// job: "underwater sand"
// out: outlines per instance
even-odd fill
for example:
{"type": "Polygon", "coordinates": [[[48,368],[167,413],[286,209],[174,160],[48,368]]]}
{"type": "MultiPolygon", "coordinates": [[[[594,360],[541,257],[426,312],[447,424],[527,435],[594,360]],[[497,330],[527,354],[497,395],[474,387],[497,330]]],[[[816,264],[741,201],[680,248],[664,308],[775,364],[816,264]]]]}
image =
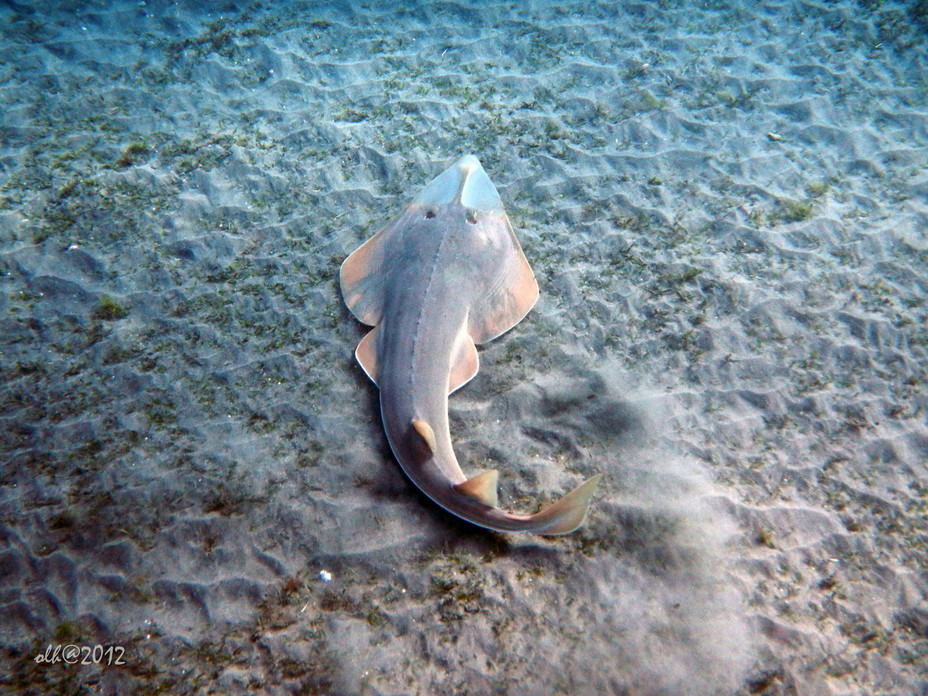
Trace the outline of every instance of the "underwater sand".
{"type": "Polygon", "coordinates": [[[0,404],[0,691],[7,693],[337,694],[925,695],[928,691],[928,27],[924,2],[367,4],[348,11],[309,3],[108,2],[46,8],[42,2],[0,6],[0,404]],[[451,434],[465,472],[500,468],[502,505],[528,511],[599,471],[606,474],[586,528],[562,538],[497,535],[460,523],[419,494],[393,461],[381,429],[375,389],[352,360],[363,331],[341,302],[336,274],[343,257],[390,220],[419,188],[464,153],[476,153],[498,188],[541,288],[541,301],[521,325],[480,350],[481,374],[450,400],[451,434]],[[48,645],[122,646],[125,665],[37,663],[48,645]]]}

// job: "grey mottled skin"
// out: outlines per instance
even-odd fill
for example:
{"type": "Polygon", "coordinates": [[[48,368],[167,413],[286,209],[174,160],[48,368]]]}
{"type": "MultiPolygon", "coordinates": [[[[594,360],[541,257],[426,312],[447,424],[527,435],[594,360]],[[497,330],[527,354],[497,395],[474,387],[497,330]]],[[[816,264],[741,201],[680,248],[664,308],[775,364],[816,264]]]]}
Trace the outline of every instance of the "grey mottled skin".
{"type": "Polygon", "coordinates": [[[426,187],[397,220],[356,251],[342,265],[341,278],[345,301],[360,320],[377,328],[358,346],[357,357],[369,376],[378,384],[384,427],[394,455],[410,479],[435,502],[456,515],[475,524],[499,531],[529,531],[546,534],[570,533],[582,524],[599,476],[595,476],[551,506],[531,516],[508,513],[495,506],[495,474],[468,484],[452,449],[448,423],[448,394],[470,379],[478,370],[475,343],[492,339],[519,321],[537,300],[537,286],[494,187],[475,157],[465,156],[426,187]]]}

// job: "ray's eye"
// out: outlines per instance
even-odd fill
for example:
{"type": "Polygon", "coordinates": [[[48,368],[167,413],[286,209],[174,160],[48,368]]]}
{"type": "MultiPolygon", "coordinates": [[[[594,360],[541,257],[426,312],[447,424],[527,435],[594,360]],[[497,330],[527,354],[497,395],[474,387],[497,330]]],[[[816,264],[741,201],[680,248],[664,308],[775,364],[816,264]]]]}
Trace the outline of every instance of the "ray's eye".
{"type": "Polygon", "coordinates": [[[424,216],[427,219],[432,219],[436,217],[436,211],[433,209],[427,209],[424,216]]]}
{"type": "Polygon", "coordinates": [[[471,224],[477,224],[477,214],[475,210],[468,210],[466,218],[466,221],[471,224]]]}

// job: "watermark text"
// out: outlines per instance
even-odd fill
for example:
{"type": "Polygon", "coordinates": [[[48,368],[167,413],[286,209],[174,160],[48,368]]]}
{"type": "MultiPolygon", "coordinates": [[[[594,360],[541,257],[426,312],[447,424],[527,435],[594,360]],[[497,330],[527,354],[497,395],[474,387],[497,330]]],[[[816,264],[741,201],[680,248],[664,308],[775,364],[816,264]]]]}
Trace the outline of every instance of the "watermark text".
{"type": "Polygon", "coordinates": [[[98,644],[93,646],[69,644],[49,644],[45,650],[34,657],[35,662],[41,664],[94,665],[126,665],[125,658],[126,651],[124,647],[116,645],[105,646],[98,644]]]}

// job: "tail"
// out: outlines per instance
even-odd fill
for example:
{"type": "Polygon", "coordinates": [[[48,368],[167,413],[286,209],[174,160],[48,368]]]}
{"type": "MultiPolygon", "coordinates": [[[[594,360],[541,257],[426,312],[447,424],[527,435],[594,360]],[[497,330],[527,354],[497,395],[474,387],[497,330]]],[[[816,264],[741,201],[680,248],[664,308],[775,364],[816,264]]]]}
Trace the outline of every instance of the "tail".
{"type": "Polygon", "coordinates": [[[603,475],[597,474],[578,486],[551,505],[528,517],[533,526],[538,525],[534,529],[526,530],[545,535],[558,535],[571,533],[583,525],[595,491],[603,475]]]}
{"type": "Polygon", "coordinates": [[[400,456],[388,432],[388,439],[400,465],[415,484],[436,503],[453,514],[473,524],[499,532],[527,532],[545,535],[558,535],[572,533],[584,523],[596,488],[603,474],[595,475],[549,506],[534,514],[529,515],[510,513],[498,508],[498,472],[494,470],[487,471],[455,484],[448,480],[447,471],[456,471],[463,478],[450,446],[443,450],[449,461],[440,462],[436,459],[438,448],[434,431],[426,420],[413,419],[408,430],[413,434],[420,449],[421,461],[409,464],[400,456]]]}
{"type": "Polygon", "coordinates": [[[595,491],[603,475],[595,475],[549,506],[534,514],[528,515],[509,513],[497,507],[496,470],[483,473],[453,487],[458,496],[457,505],[449,501],[435,500],[454,514],[474,524],[499,532],[527,532],[545,535],[562,535],[575,531],[584,523],[595,491]]]}

